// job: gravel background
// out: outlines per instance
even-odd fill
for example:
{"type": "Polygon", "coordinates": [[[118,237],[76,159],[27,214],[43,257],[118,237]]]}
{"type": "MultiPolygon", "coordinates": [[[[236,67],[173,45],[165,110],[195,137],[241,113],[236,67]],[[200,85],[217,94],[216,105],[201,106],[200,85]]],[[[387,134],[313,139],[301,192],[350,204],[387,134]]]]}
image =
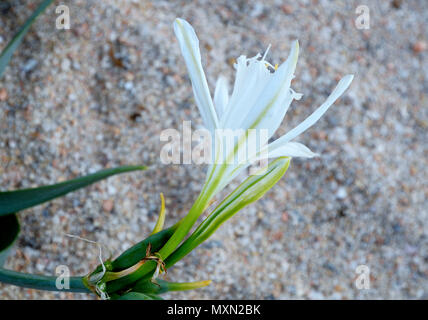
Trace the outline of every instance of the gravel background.
{"type": "MultiPolygon", "coordinates": [[[[305,94],[301,101],[293,103],[277,135],[283,134],[310,114],[327,96],[339,78],[348,73],[355,73],[355,78],[349,90],[316,125],[298,139],[322,157],[309,160],[294,159],[285,177],[262,199],[244,210],[219,229],[213,237],[168,272],[168,279],[186,281],[213,279],[209,287],[191,292],[168,294],[165,298],[202,299],[364,299],[369,298],[428,299],[428,197],[427,173],[428,79],[427,40],[428,2],[424,1],[215,1],[65,1],[71,12],[71,30],[55,30],[55,3],[33,26],[0,82],[0,189],[6,190],[52,183],[121,164],[148,164],[151,170],[118,176],[20,214],[22,232],[6,267],[25,272],[53,274],[57,265],[68,265],[73,275],[83,275],[97,264],[97,247],[65,236],[66,232],[101,242],[116,254],[148,235],[155,223],[160,204],[159,193],[164,192],[167,202],[167,224],[171,224],[186,214],[201,187],[206,168],[196,165],[162,165],[159,156],[162,145],[159,140],[160,131],[169,128],[181,129],[182,120],[191,120],[196,130],[202,123],[194,102],[190,84],[171,24],[177,16],[188,19],[196,29],[201,42],[203,62],[211,88],[220,73],[233,80],[232,61],[241,54],[254,55],[272,44],[268,59],[275,64],[286,58],[292,40],[299,38],[301,50],[293,88],[305,94]],[[360,291],[355,287],[356,267],[362,264],[370,266],[372,288],[360,291]],[[355,27],[356,7],[366,2],[370,9],[370,30],[360,30],[355,27]]],[[[0,12],[0,49],[4,48],[12,35],[36,6],[32,1],[9,1],[13,6],[0,12]]],[[[0,284],[0,298],[5,299],[92,298],[83,294],[48,293],[0,284]]]]}

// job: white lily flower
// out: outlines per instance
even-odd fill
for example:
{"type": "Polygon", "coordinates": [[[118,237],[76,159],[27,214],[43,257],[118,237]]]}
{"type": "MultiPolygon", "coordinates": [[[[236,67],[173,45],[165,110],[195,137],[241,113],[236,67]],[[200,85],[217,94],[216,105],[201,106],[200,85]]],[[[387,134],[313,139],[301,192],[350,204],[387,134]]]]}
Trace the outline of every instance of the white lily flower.
{"type": "Polygon", "coordinates": [[[343,93],[349,87],[354,75],[348,75],[341,79],[336,87],[324,103],[299,125],[281,137],[269,144],[268,142],[280,125],[292,101],[300,99],[302,95],[293,91],[290,86],[293,79],[298,57],[299,46],[297,41],[294,42],[287,60],[278,67],[274,67],[265,60],[268,49],[263,57],[259,54],[251,58],[240,56],[235,64],[236,76],[233,90],[230,98],[226,79],[221,76],[217,82],[213,103],[202,66],[198,39],[194,30],[188,22],[182,19],[175,19],[174,28],[191,80],[196,102],[206,127],[211,132],[215,142],[214,162],[209,169],[205,186],[204,192],[209,199],[220,190],[245,168],[253,162],[264,157],[274,158],[281,157],[313,157],[317,155],[301,143],[292,140],[312,126],[343,93]],[[245,162],[236,161],[238,156],[247,146],[250,128],[258,132],[265,129],[267,134],[261,139],[258,151],[248,155],[245,162]],[[220,129],[229,129],[234,130],[243,129],[243,133],[235,143],[229,147],[224,145],[216,133],[220,129]]]}
{"type": "Polygon", "coordinates": [[[295,93],[290,87],[297,62],[299,46],[297,41],[294,42],[287,60],[277,68],[268,63],[263,56],[258,55],[249,59],[244,56],[239,57],[235,66],[237,71],[233,91],[229,98],[226,78],[218,78],[213,102],[202,66],[198,39],[194,30],[189,23],[181,19],[175,19],[174,28],[191,80],[196,102],[206,127],[211,133],[214,148],[213,161],[208,171],[207,178],[201,192],[189,212],[183,219],[174,233],[159,252],[159,256],[165,259],[174,251],[209,204],[214,195],[219,191],[246,167],[254,161],[264,157],[276,158],[281,157],[312,157],[316,155],[305,146],[292,140],[314,124],[349,86],[352,80],[352,75],[345,76],[322,105],[311,115],[299,125],[283,136],[268,145],[268,142],[280,125],[292,101],[300,99],[301,94],[295,93]],[[219,131],[224,130],[239,130],[243,131],[232,144],[224,144],[219,131]],[[254,130],[259,137],[261,132],[268,132],[262,138],[255,151],[247,152],[249,138],[254,135],[254,130]],[[243,150],[246,154],[246,161],[237,161],[243,150]]]}

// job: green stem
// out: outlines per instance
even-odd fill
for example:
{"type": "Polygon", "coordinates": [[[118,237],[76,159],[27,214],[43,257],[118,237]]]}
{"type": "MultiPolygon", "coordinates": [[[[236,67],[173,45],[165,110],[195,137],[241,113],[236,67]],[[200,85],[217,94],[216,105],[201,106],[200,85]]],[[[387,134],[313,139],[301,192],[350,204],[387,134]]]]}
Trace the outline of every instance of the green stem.
{"type": "Polygon", "coordinates": [[[204,210],[207,205],[207,198],[204,194],[204,190],[203,189],[187,215],[183,220],[180,225],[175,231],[171,237],[166,243],[159,251],[160,256],[165,259],[173,252],[185,237],[188,233],[197,220],[204,210]]]}
{"type": "Polygon", "coordinates": [[[41,290],[53,291],[72,292],[91,293],[91,291],[84,285],[83,281],[83,277],[69,277],[69,289],[58,289],[56,285],[57,277],[53,276],[47,276],[31,274],[23,273],[4,269],[0,267],[0,282],[17,286],[22,287],[31,288],[41,290]]]}

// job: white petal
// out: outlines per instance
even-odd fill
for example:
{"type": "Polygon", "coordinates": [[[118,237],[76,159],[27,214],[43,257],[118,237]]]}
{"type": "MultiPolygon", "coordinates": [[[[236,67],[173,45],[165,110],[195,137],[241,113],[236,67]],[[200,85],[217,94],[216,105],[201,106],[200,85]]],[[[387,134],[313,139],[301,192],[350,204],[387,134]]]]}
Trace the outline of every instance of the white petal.
{"type": "MultiPolygon", "coordinates": [[[[251,91],[245,99],[252,98],[244,104],[244,110],[239,112],[235,112],[237,118],[230,125],[234,127],[257,129],[264,129],[268,130],[268,139],[272,136],[279,126],[283,119],[293,99],[299,97],[290,90],[290,86],[296,66],[297,62],[299,46],[296,40],[293,44],[287,59],[274,73],[270,73],[265,66],[265,61],[258,61],[259,66],[268,72],[268,79],[264,82],[259,81],[256,85],[257,89],[251,91]]],[[[231,102],[231,107],[236,107],[231,102]]]]}
{"type": "Polygon", "coordinates": [[[268,158],[289,157],[299,157],[310,158],[315,157],[319,155],[311,151],[309,148],[302,144],[297,142],[289,142],[285,144],[273,149],[270,145],[264,147],[262,152],[258,154],[258,156],[250,158],[248,162],[228,167],[225,175],[218,187],[218,190],[220,190],[228,184],[232,180],[241,172],[246,169],[249,165],[256,162],[256,161],[268,158]]]}
{"type": "Polygon", "coordinates": [[[179,42],[180,46],[191,80],[196,102],[206,127],[212,132],[218,127],[218,120],[211,97],[206,78],[201,63],[201,56],[199,48],[199,41],[193,28],[187,21],[177,18],[174,23],[174,31],[179,42]]]}
{"type": "Polygon", "coordinates": [[[229,100],[228,87],[228,83],[226,78],[222,76],[220,76],[217,81],[214,96],[214,103],[216,110],[218,118],[219,119],[221,119],[227,107],[229,100]]]}
{"type": "Polygon", "coordinates": [[[349,86],[353,79],[353,75],[347,75],[341,79],[336,87],[324,103],[308,117],[296,127],[287,133],[283,136],[271,143],[272,147],[274,148],[284,144],[290,141],[302,133],[309,128],[318,121],[321,117],[328,109],[344,92],[349,86]]]}
{"type": "Polygon", "coordinates": [[[273,149],[271,145],[268,146],[268,157],[271,158],[275,158],[287,156],[290,157],[302,157],[311,158],[319,155],[315,153],[314,153],[308,148],[304,145],[300,143],[296,142],[289,142],[282,145],[275,148],[274,147],[273,149]]]}
{"type": "Polygon", "coordinates": [[[230,107],[222,119],[221,127],[234,129],[237,128],[247,128],[242,124],[247,114],[253,111],[254,105],[258,97],[263,94],[264,89],[267,85],[273,76],[266,67],[266,65],[259,60],[260,55],[256,55],[255,57],[248,59],[244,56],[239,57],[235,66],[237,70],[233,91],[229,103],[230,107]]]}
{"type": "Polygon", "coordinates": [[[228,159],[235,159],[238,164],[242,156],[248,152],[247,159],[251,158],[257,154],[267,143],[280,124],[292,100],[300,96],[290,89],[290,85],[297,62],[299,46],[296,40],[291,49],[287,60],[272,74],[266,66],[267,62],[263,60],[258,60],[258,56],[251,59],[240,57],[237,63],[237,78],[235,82],[234,95],[241,90],[240,85],[251,83],[249,87],[242,91],[242,97],[232,96],[230,106],[226,112],[225,117],[228,121],[224,123],[223,118],[220,126],[234,131],[251,129],[252,133],[246,132],[249,135],[237,139],[239,143],[228,148],[226,144],[225,153],[228,159]],[[237,104],[232,103],[234,98],[237,98],[237,104]],[[250,141],[250,136],[254,138],[250,141]]]}

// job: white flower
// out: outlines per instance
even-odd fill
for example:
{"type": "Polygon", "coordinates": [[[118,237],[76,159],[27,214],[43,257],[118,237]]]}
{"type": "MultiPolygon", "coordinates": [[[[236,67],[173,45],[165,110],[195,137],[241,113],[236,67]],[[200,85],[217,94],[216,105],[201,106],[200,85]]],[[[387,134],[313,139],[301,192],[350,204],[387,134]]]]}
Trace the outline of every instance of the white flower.
{"type": "Polygon", "coordinates": [[[213,102],[202,66],[198,39],[194,30],[186,20],[176,19],[174,23],[174,28],[191,80],[196,103],[202,116],[205,125],[214,138],[214,150],[213,157],[214,163],[210,166],[203,192],[208,200],[212,197],[253,161],[265,157],[273,158],[282,157],[312,157],[316,155],[303,144],[293,141],[296,137],[312,126],[343,93],[348,87],[352,81],[354,75],[348,75],[341,79],[336,87],[324,103],[299,125],[278,139],[268,144],[268,142],[280,125],[292,101],[300,99],[302,95],[295,92],[290,88],[297,62],[299,47],[298,42],[294,41],[287,60],[278,67],[274,67],[264,59],[268,50],[263,57],[259,54],[251,58],[240,56],[235,64],[236,76],[232,93],[229,98],[227,81],[224,77],[220,77],[217,82],[213,102]],[[243,162],[235,161],[243,148],[247,148],[248,134],[248,129],[258,132],[265,130],[266,134],[260,142],[257,152],[247,155],[247,161],[243,162]],[[234,144],[226,147],[216,132],[220,129],[244,130],[244,132],[234,144]]]}

